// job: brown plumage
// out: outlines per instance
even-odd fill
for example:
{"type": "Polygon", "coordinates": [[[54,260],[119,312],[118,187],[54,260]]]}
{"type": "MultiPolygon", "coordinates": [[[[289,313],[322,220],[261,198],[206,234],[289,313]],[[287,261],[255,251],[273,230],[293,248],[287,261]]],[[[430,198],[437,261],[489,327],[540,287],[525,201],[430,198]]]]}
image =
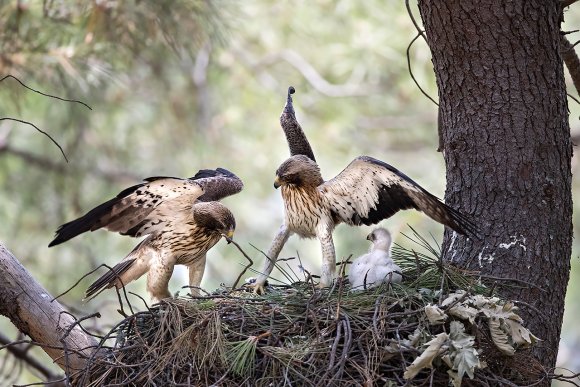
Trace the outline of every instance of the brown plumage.
{"type": "Polygon", "coordinates": [[[360,156],[353,161],[336,177],[326,182],[322,178],[318,165],[304,154],[291,157],[282,163],[276,173],[275,188],[281,187],[285,211],[285,221],[267,254],[270,259],[255,285],[258,292],[273,268],[273,264],[289,235],[295,233],[302,237],[309,238],[317,237],[321,243],[323,258],[321,285],[328,286],[333,278],[335,270],[335,253],[332,238],[332,233],[337,224],[344,223],[354,226],[375,224],[391,216],[400,210],[413,209],[423,212],[433,219],[464,235],[476,236],[477,228],[468,217],[443,203],[404,174],[388,164],[368,156],[360,156]]]}
{"type": "Polygon", "coordinates": [[[83,216],[60,227],[49,246],[54,246],[87,231],[92,231],[103,228],[126,235],[136,237],[147,236],[142,242],[118,264],[89,287],[86,296],[93,297],[105,289],[115,286],[119,288],[147,273],[147,289],[154,301],[169,297],[168,284],[175,264],[188,265],[192,293],[196,294],[204,272],[207,251],[217,243],[223,236],[231,238],[235,229],[235,220],[233,214],[222,204],[216,201],[222,198],[239,192],[244,185],[236,175],[222,168],[216,170],[202,170],[190,179],[163,177],[149,178],[143,183],[124,190],[116,197],[98,206],[83,216]]]}
{"type": "Polygon", "coordinates": [[[288,88],[287,101],[280,118],[280,123],[285,135],[289,148],[291,156],[298,155],[304,155],[310,158],[311,160],[316,161],[310,145],[301,127],[296,118],[291,95],[295,93],[295,88],[291,86],[288,88]]]}
{"type": "Polygon", "coordinates": [[[290,95],[293,91],[293,87],[289,91],[287,103],[282,114],[281,120],[292,156],[281,164],[276,173],[275,188],[281,187],[285,211],[285,220],[267,252],[268,259],[254,286],[257,292],[262,292],[264,283],[274,267],[277,257],[290,235],[295,233],[306,238],[318,238],[321,244],[323,260],[321,278],[321,285],[326,286],[331,283],[335,272],[335,254],[332,233],[337,224],[344,223],[355,226],[375,224],[393,215],[400,210],[415,209],[461,234],[469,236],[477,236],[477,228],[468,217],[448,206],[397,169],[382,161],[366,156],[357,157],[336,177],[326,182],[323,179],[306,138],[295,118],[290,95]]]}

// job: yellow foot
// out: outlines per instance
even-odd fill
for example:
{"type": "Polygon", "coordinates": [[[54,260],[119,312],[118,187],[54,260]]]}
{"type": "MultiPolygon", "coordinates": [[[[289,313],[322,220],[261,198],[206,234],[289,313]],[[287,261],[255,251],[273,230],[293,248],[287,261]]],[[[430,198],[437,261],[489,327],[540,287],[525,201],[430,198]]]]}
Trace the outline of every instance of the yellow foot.
{"type": "Polygon", "coordinates": [[[248,285],[253,289],[254,294],[262,295],[265,294],[265,289],[264,284],[256,283],[248,285]]]}

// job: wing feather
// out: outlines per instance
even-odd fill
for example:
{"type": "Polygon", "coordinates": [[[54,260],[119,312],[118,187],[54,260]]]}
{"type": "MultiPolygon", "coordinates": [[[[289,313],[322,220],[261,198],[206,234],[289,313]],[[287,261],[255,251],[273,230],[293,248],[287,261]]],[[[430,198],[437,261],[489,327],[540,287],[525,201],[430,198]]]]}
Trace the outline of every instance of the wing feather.
{"type": "Polygon", "coordinates": [[[114,198],[96,207],[80,218],[64,224],[57,231],[54,239],[48,247],[62,243],[86,231],[92,231],[102,228],[125,235],[136,237],[150,234],[163,229],[172,221],[181,221],[190,214],[189,208],[198,200],[208,201],[217,200],[238,192],[242,189],[243,185],[240,179],[232,173],[222,168],[214,170],[201,170],[193,177],[189,179],[184,179],[169,177],[154,177],[145,179],[145,182],[125,189],[114,198]]]}
{"type": "Polygon", "coordinates": [[[215,170],[201,170],[190,180],[193,180],[203,189],[204,193],[197,199],[205,202],[212,201],[218,201],[228,196],[238,193],[243,189],[243,181],[233,173],[223,168],[218,168],[215,170]]]}
{"type": "Polygon", "coordinates": [[[375,224],[393,215],[400,210],[415,209],[423,212],[433,219],[464,235],[475,236],[477,232],[477,228],[468,217],[448,206],[424,189],[403,173],[386,163],[368,156],[360,156],[354,160],[335,178],[324,183],[319,188],[332,210],[334,216],[341,221],[351,225],[368,225],[375,224]]]}

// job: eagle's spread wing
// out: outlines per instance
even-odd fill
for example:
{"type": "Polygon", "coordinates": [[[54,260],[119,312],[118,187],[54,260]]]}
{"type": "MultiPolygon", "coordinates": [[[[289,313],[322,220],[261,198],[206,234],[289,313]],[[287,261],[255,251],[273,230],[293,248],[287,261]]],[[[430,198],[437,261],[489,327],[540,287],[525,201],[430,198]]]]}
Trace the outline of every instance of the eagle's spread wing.
{"type": "Polygon", "coordinates": [[[280,123],[285,135],[290,151],[291,156],[298,155],[304,155],[316,162],[313,152],[306,136],[296,118],[291,96],[295,91],[294,87],[290,86],[288,89],[287,102],[280,117],[280,123]]]}
{"type": "Polygon", "coordinates": [[[154,177],[145,179],[145,182],[126,189],[120,193],[114,198],[96,207],[83,216],[60,226],[53,241],[49,245],[49,247],[62,243],[86,231],[93,231],[104,227],[108,230],[126,235],[137,237],[155,232],[164,228],[166,222],[180,218],[186,215],[185,209],[190,208],[197,200],[206,201],[214,201],[238,192],[242,189],[243,185],[240,179],[232,173],[222,168],[214,170],[201,170],[193,177],[189,179],[184,179],[169,177],[154,177]]]}
{"type": "Polygon", "coordinates": [[[353,161],[337,176],[319,187],[334,216],[346,223],[352,225],[368,225],[375,224],[391,216],[400,210],[411,209],[422,211],[430,217],[462,234],[472,236],[477,236],[477,229],[470,219],[456,210],[448,206],[420,186],[407,176],[390,165],[379,160],[366,156],[360,156],[353,161]]]}

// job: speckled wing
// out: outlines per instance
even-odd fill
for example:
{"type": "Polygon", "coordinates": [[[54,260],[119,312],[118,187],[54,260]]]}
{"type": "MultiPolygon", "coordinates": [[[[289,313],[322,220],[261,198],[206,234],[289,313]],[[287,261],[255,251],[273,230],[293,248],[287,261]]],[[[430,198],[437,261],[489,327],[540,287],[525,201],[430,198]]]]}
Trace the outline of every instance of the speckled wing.
{"type": "Polygon", "coordinates": [[[477,236],[477,228],[467,216],[441,202],[438,198],[431,194],[397,169],[386,163],[368,156],[360,156],[354,160],[335,178],[326,182],[319,187],[334,216],[341,221],[351,225],[368,225],[375,224],[393,215],[400,210],[413,209],[421,211],[438,222],[448,226],[459,233],[470,236],[477,236]]]}
{"type": "Polygon", "coordinates": [[[193,177],[189,179],[184,179],[169,177],[154,177],[145,179],[145,182],[126,189],[120,193],[114,198],[96,207],[80,218],[64,224],[57,230],[55,238],[48,247],[62,243],[86,231],[93,231],[102,228],[125,235],[138,237],[162,230],[166,227],[167,222],[176,221],[182,221],[189,215],[191,207],[197,200],[208,201],[218,200],[240,191],[243,185],[240,179],[232,173],[222,168],[214,170],[201,170],[193,177]]]}

